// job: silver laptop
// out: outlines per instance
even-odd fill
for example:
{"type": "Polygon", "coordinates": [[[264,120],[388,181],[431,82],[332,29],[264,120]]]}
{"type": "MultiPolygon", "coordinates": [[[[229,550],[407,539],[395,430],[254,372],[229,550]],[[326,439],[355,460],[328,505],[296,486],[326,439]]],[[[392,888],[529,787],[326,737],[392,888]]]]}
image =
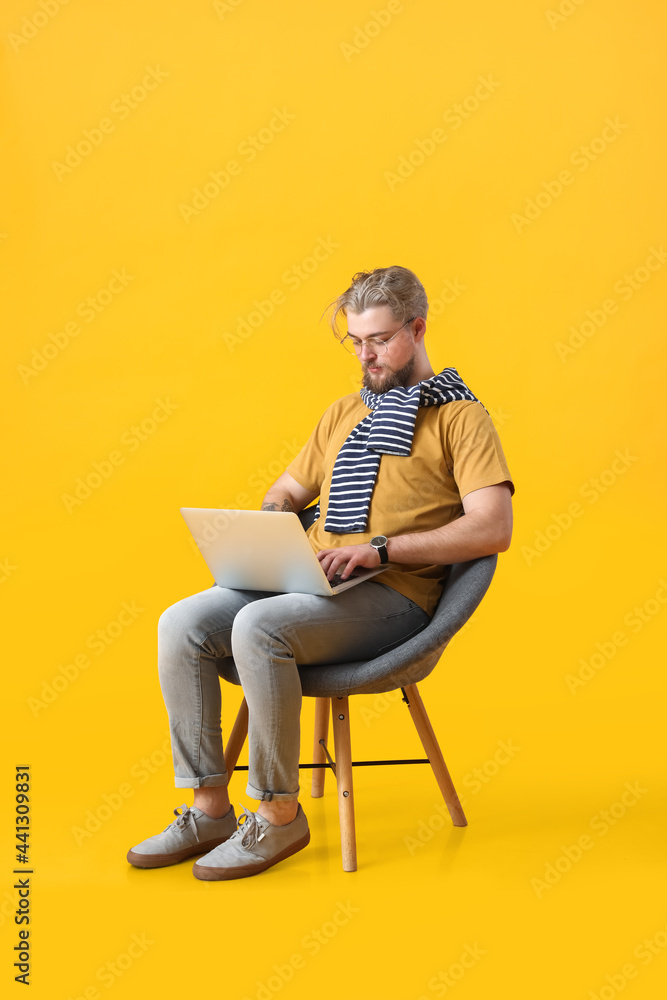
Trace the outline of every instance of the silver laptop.
{"type": "Polygon", "coordinates": [[[181,513],[217,585],[222,587],[284,593],[302,593],[326,596],[335,595],[388,569],[391,563],[371,569],[357,568],[349,579],[339,583],[340,571],[330,583],[323,570],[297,515],[290,512],[196,508],[181,507],[181,513]]]}

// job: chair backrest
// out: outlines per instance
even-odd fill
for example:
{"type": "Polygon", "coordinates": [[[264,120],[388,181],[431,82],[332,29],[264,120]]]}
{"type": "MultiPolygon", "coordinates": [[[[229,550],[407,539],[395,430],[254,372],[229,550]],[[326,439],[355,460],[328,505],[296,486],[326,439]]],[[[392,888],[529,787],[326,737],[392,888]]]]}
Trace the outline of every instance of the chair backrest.
{"type": "MultiPolygon", "coordinates": [[[[497,565],[497,555],[493,554],[450,566],[440,599],[429,625],[414,637],[392,650],[369,661],[315,666],[299,666],[303,692],[307,696],[335,696],[366,693],[382,693],[420,681],[432,671],[450,640],[472,615],[481,601],[489,586],[497,565]]],[[[305,529],[314,521],[315,506],[311,506],[298,514],[305,529]]]]}
{"type": "Polygon", "coordinates": [[[298,513],[298,516],[305,531],[313,524],[316,519],[318,504],[313,504],[298,513]]]}

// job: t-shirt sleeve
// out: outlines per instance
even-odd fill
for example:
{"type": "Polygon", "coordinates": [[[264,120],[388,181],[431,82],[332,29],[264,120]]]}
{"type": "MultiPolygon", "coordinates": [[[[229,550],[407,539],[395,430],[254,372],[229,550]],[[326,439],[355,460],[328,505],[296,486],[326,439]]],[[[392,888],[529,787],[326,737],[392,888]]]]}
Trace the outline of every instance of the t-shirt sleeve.
{"type": "Polygon", "coordinates": [[[452,463],[453,473],[461,498],[472,491],[489,486],[507,482],[512,496],[516,492],[497,431],[489,415],[481,403],[472,402],[459,410],[449,424],[447,432],[447,444],[452,463]]]}
{"type": "Polygon", "coordinates": [[[287,467],[286,471],[306,490],[319,492],[325,476],[324,460],[329,437],[330,419],[330,407],[320,419],[305,445],[293,460],[287,467]]]}

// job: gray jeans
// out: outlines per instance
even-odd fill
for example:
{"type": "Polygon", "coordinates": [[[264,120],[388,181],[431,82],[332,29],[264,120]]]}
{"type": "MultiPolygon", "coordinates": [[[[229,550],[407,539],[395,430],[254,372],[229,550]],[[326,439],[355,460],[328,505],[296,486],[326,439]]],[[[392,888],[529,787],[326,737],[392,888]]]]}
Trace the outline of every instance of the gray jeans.
{"type": "Polygon", "coordinates": [[[161,688],[169,717],[176,787],[193,788],[227,784],[221,729],[221,700],[219,668],[223,659],[233,657],[249,708],[249,780],[246,793],[257,800],[296,799],[299,793],[299,773],[301,686],[296,664],[323,664],[370,659],[397,646],[426,627],[431,619],[417,604],[388,586],[371,579],[333,597],[232,590],[215,586],[177,602],[161,615],[158,628],[158,663],[161,688]]]}

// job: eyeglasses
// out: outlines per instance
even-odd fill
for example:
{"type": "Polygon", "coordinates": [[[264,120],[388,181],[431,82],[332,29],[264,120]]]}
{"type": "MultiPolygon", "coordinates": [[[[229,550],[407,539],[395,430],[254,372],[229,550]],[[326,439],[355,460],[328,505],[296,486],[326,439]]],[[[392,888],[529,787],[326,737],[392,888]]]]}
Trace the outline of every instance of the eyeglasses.
{"type": "Polygon", "coordinates": [[[390,337],[385,340],[381,340],[376,338],[370,338],[363,341],[348,334],[340,341],[343,347],[350,353],[360,354],[364,346],[370,349],[372,353],[380,356],[386,354],[390,342],[408,325],[417,317],[413,317],[407,321],[390,337]]]}

